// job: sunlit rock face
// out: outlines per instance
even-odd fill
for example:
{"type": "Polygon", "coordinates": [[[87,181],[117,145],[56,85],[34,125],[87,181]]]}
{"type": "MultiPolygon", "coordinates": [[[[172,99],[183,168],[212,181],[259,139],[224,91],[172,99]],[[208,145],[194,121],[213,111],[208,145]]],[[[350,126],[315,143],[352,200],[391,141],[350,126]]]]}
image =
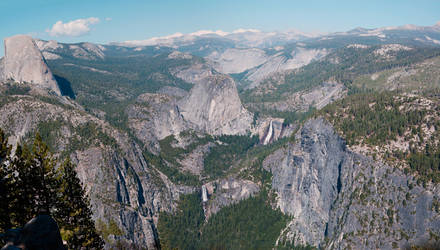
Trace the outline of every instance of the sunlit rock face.
{"type": "Polygon", "coordinates": [[[5,56],[1,62],[2,66],[0,68],[3,74],[0,74],[1,80],[11,80],[22,83],[29,83],[35,86],[53,91],[58,95],[62,95],[57,83],[51,71],[48,67],[42,54],[31,37],[26,35],[17,35],[5,39],[5,56]]]}
{"type": "Polygon", "coordinates": [[[311,119],[296,134],[295,141],[276,151],[265,160],[264,167],[273,174],[272,187],[277,194],[277,205],[283,213],[291,215],[292,219],[280,235],[280,240],[285,240],[300,244],[309,244],[326,249],[392,249],[397,246],[402,248],[409,244],[420,244],[428,241],[434,232],[437,236],[440,225],[439,214],[435,207],[439,185],[419,186],[413,177],[399,170],[352,151],[347,147],[344,141],[324,119],[311,119]]]}
{"type": "Polygon", "coordinates": [[[218,74],[207,77],[197,83],[191,90],[188,96],[182,99],[178,106],[181,114],[185,120],[195,125],[200,129],[210,134],[244,134],[249,131],[252,120],[252,115],[242,106],[234,81],[228,76],[218,74]]]}

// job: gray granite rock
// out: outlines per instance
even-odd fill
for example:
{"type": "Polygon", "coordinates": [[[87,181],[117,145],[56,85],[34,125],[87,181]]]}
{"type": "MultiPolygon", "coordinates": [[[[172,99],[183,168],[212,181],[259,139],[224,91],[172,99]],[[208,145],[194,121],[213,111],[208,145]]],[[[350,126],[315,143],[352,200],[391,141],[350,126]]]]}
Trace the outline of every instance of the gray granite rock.
{"type": "Polygon", "coordinates": [[[426,242],[440,235],[440,218],[439,209],[435,207],[439,200],[439,185],[429,185],[425,188],[417,185],[413,177],[405,174],[401,171],[348,150],[345,143],[327,122],[321,119],[307,121],[296,137],[296,142],[276,151],[265,160],[264,167],[273,173],[272,187],[278,195],[277,204],[281,211],[294,217],[281,234],[279,240],[293,241],[297,244],[310,244],[327,249],[388,249],[426,242]]]}
{"type": "Polygon", "coordinates": [[[154,249],[158,247],[156,227],[160,211],[172,211],[180,194],[194,191],[187,187],[174,185],[152,165],[148,164],[143,157],[141,148],[126,135],[113,128],[107,123],[93,116],[78,110],[43,102],[31,96],[13,99],[0,108],[0,127],[10,134],[9,141],[13,146],[24,141],[29,134],[34,134],[38,125],[43,122],[59,122],[61,127],[53,132],[56,139],[52,149],[56,152],[62,152],[74,141],[82,143],[81,147],[71,150],[70,157],[77,166],[76,171],[85,188],[91,202],[93,214],[93,219],[107,224],[113,220],[121,231],[122,235],[112,235],[106,241],[110,244],[120,240],[154,249]],[[98,138],[85,138],[77,133],[77,129],[88,124],[95,124],[96,128],[108,137],[115,141],[113,145],[107,145],[98,138]]]}
{"type": "Polygon", "coordinates": [[[8,230],[5,234],[6,245],[1,250],[26,249],[42,249],[61,250],[65,250],[66,248],[63,244],[61,236],[60,231],[56,222],[51,216],[47,215],[38,215],[38,216],[29,221],[22,229],[14,229],[8,230]]]}
{"type": "Polygon", "coordinates": [[[205,209],[205,215],[208,219],[212,215],[218,212],[222,208],[229,205],[237,203],[242,200],[246,199],[256,194],[260,191],[260,187],[255,183],[251,181],[237,178],[231,176],[224,179],[222,179],[205,184],[205,186],[209,195],[209,200],[205,209]]]}
{"type": "Polygon", "coordinates": [[[66,249],[63,244],[61,236],[60,231],[56,222],[51,216],[47,215],[39,215],[28,222],[23,228],[20,235],[19,245],[23,244],[25,247],[25,249],[45,249],[62,250],[66,249]]]}
{"type": "Polygon", "coordinates": [[[195,125],[199,130],[204,131],[210,134],[218,135],[223,134],[244,134],[251,129],[252,115],[242,105],[233,79],[228,76],[217,74],[205,78],[197,82],[190,92],[188,96],[183,98],[179,101],[178,106],[180,113],[183,117],[183,119],[195,125]]]}
{"type": "Polygon", "coordinates": [[[3,72],[1,80],[7,80],[11,79],[17,82],[23,83],[24,82],[32,84],[32,86],[37,86],[41,88],[50,90],[59,95],[61,94],[59,87],[51,71],[48,67],[42,54],[31,37],[26,35],[16,35],[16,36],[5,38],[5,55],[2,61],[3,66],[0,69],[3,68],[2,72],[3,72]]]}

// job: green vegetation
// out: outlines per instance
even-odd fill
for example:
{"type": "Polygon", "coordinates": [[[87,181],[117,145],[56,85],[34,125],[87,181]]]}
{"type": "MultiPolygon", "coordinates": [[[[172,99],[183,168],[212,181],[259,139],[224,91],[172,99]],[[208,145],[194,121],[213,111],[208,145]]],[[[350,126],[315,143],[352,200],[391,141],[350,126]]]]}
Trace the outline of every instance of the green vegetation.
{"type": "Polygon", "coordinates": [[[30,89],[30,87],[25,85],[26,84],[10,83],[5,86],[7,87],[4,93],[7,95],[26,95],[29,93],[30,89]]]}
{"type": "Polygon", "coordinates": [[[161,153],[157,156],[148,152],[144,152],[144,157],[172,180],[178,183],[196,186],[200,184],[199,177],[187,172],[183,172],[181,164],[177,160],[183,158],[186,154],[190,153],[199,146],[211,142],[214,146],[210,148],[210,152],[204,157],[204,168],[203,177],[214,179],[223,176],[229,170],[231,166],[241,158],[245,156],[247,151],[254,147],[259,141],[257,136],[239,136],[225,135],[214,137],[208,135],[200,136],[190,132],[182,132],[179,136],[191,142],[183,148],[173,145],[178,142],[172,134],[159,142],[161,149],[161,153]]]}
{"type": "Polygon", "coordinates": [[[273,210],[271,206],[267,203],[265,196],[261,193],[259,196],[250,198],[221,209],[217,214],[212,215],[208,222],[205,222],[199,193],[187,195],[182,197],[175,215],[165,213],[161,213],[159,219],[159,234],[161,245],[163,249],[272,249],[281,230],[285,226],[288,218],[278,210],[273,210]]]}
{"type": "Polygon", "coordinates": [[[89,112],[94,114],[94,110],[100,110],[105,112],[105,118],[115,127],[128,131],[127,118],[125,111],[126,107],[133,102],[138,95],[147,92],[153,93],[165,86],[173,86],[188,90],[193,86],[169,73],[169,69],[180,66],[187,65],[195,61],[201,60],[200,58],[186,59],[168,59],[168,51],[151,52],[135,56],[128,56],[129,52],[126,54],[109,49],[106,53],[107,55],[105,59],[92,60],[75,58],[71,55],[69,50],[61,51],[62,59],[48,61],[49,66],[57,79],[62,82],[63,88],[68,90],[65,94],[73,98],[89,112]]]}
{"type": "MultiPolygon", "coordinates": [[[[238,176],[241,178],[248,179],[254,182],[259,183],[257,182],[263,183],[267,185],[271,185],[271,174],[267,171],[263,169],[263,162],[266,157],[275,151],[284,146],[285,146],[289,139],[287,138],[282,138],[275,142],[267,145],[255,147],[249,150],[246,154],[246,158],[242,160],[238,166],[232,170],[236,171],[240,171],[238,176]]],[[[263,185],[263,188],[268,188],[267,186],[263,185]]]]}
{"type": "Polygon", "coordinates": [[[428,146],[425,152],[420,152],[414,151],[409,154],[408,162],[411,169],[417,172],[420,176],[421,180],[425,183],[431,180],[435,183],[440,183],[440,148],[433,148],[430,146],[428,146]]]}
{"type": "MultiPolygon", "coordinates": [[[[73,136],[70,142],[67,147],[62,153],[63,157],[69,156],[73,151],[77,150],[81,150],[95,144],[97,146],[102,145],[109,146],[117,149],[118,145],[115,139],[107,134],[94,122],[89,121],[85,123],[76,127],[69,125],[70,128],[73,132],[73,136]]],[[[45,123],[41,126],[44,128],[45,123]]]]}
{"type": "Polygon", "coordinates": [[[200,185],[199,177],[187,172],[182,171],[182,166],[177,160],[183,158],[185,154],[189,153],[199,146],[213,141],[213,138],[211,136],[207,135],[200,136],[195,134],[194,132],[185,131],[180,134],[180,137],[185,138],[191,142],[185,148],[177,147],[172,145],[178,142],[173,135],[168,136],[159,142],[161,150],[157,156],[147,151],[144,151],[144,157],[148,162],[156,167],[169,178],[175,183],[184,184],[192,186],[196,186],[200,185]]]}
{"type": "Polygon", "coordinates": [[[48,146],[51,151],[55,151],[56,141],[59,136],[60,129],[62,125],[63,124],[61,120],[50,120],[43,122],[39,123],[37,127],[37,131],[40,135],[44,142],[48,146]]]}
{"type": "Polygon", "coordinates": [[[434,104],[434,110],[424,107],[422,103],[421,97],[411,97],[404,95],[400,95],[395,92],[370,92],[368,93],[355,94],[329,105],[317,114],[329,119],[342,134],[349,145],[365,144],[372,146],[379,146],[382,152],[384,158],[389,160],[396,159],[404,161],[409,165],[411,171],[417,173],[418,179],[424,183],[431,181],[436,183],[440,182],[440,151],[438,148],[438,142],[440,138],[440,133],[434,132],[428,139],[422,127],[433,128],[436,132],[440,126],[440,122],[437,117],[439,110],[438,106],[434,104]],[[388,150],[385,146],[392,141],[395,141],[400,138],[409,143],[409,149],[405,151],[397,149],[388,150]],[[427,119],[428,115],[434,117],[427,119]]]}
{"type": "Polygon", "coordinates": [[[381,47],[372,45],[369,49],[357,49],[344,47],[338,48],[327,56],[325,60],[321,60],[313,62],[297,70],[285,75],[283,79],[268,79],[258,87],[254,89],[244,91],[240,94],[241,98],[244,103],[249,103],[276,102],[287,98],[286,93],[292,93],[312,88],[332,79],[343,84],[348,88],[350,93],[355,92],[362,86],[357,83],[353,84],[355,80],[364,75],[396,68],[405,67],[440,55],[440,50],[436,48],[416,48],[407,51],[403,50],[394,52],[389,58],[382,58],[373,52],[381,47]]]}
{"type": "Polygon", "coordinates": [[[56,168],[57,163],[38,133],[31,149],[18,145],[15,154],[11,155],[11,149],[7,144],[5,134],[0,129],[0,215],[0,232],[4,232],[13,227],[20,227],[36,216],[42,214],[50,214],[57,222],[63,235],[63,239],[67,241],[69,248],[74,249],[87,248],[102,249],[103,241],[97,233],[91,215],[90,204],[83,188],[70,161],[66,161],[60,168],[56,168]]]}
{"type": "Polygon", "coordinates": [[[159,142],[161,150],[160,156],[167,161],[176,165],[178,164],[176,160],[182,158],[182,156],[191,152],[199,146],[213,141],[213,138],[209,135],[199,136],[192,132],[188,131],[184,131],[179,135],[191,141],[189,145],[185,146],[185,148],[178,147],[174,147],[173,144],[177,143],[177,141],[173,135],[168,136],[159,142]]]}
{"type": "Polygon", "coordinates": [[[279,235],[281,230],[285,227],[288,217],[284,215],[278,210],[273,210],[271,206],[265,200],[263,195],[250,198],[222,209],[216,214],[210,218],[208,222],[204,227],[202,231],[201,245],[203,249],[271,249],[279,235]]]}
{"type": "Polygon", "coordinates": [[[159,218],[158,228],[160,241],[162,249],[196,249],[200,239],[200,230],[205,220],[199,192],[193,194],[183,195],[179,201],[177,211],[175,215],[166,213],[160,213],[159,218]]]}
{"type": "Polygon", "coordinates": [[[110,219],[108,223],[103,222],[101,219],[98,219],[96,223],[96,227],[98,232],[100,233],[105,240],[108,240],[108,238],[110,235],[119,236],[123,235],[123,232],[118,226],[114,220],[110,219]]]}
{"type": "Polygon", "coordinates": [[[379,91],[395,88],[396,89],[408,91],[424,89],[431,89],[440,87],[440,79],[438,76],[440,72],[440,57],[436,57],[426,61],[426,62],[416,64],[412,64],[408,66],[395,68],[378,72],[373,75],[367,74],[361,75],[353,80],[353,85],[361,89],[367,90],[369,89],[379,91]]]}
{"type": "Polygon", "coordinates": [[[366,144],[377,145],[382,145],[388,141],[396,139],[397,136],[403,136],[404,132],[410,129],[418,127],[427,113],[423,110],[400,110],[399,107],[405,103],[411,101],[411,98],[407,97],[396,98],[396,93],[390,92],[373,93],[355,94],[327,106],[318,114],[325,114],[325,117],[337,127],[343,134],[348,144],[352,144],[359,143],[362,139],[366,144]]]}
{"type": "Polygon", "coordinates": [[[316,110],[314,107],[310,106],[307,112],[280,112],[279,116],[277,113],[278,112],[273,112],[275,117],[280,117],[285,119],[283,123],[283,125],[291,125],[297,123],[301,123],[307,119],[313,114],[317,111],[316,110]]]}
{"type": "Polygon", "coordinates": [[[205,156],[204,161],[204,173],[211,178],[215,178],[220,176],[226,171],[240,158],[245,155],[247,151],[257,144],[259,141],[258,136],[254,136],[252,137],[248,136],[228,135],[224,135],[216,138],[219,142],[223,143],[215,147],[211,148],[210,152],[205,156]]]}
{"type": "MultiPolygon", "coordinates": [[[[60,229],[63,239],[67,242],[70,249],[79,249],[83,247],[90,248],[97,248],[102,247],[103,243],[95,228],[92,218],[91,206],[89,200],[81,183],[77,176],[74,165],[73,165],[68,158],[63,164],[61,170],[61,180],[59,191],[61,195],[59,199],[56,211],[53,215],[60,225],[60,229]]],[[[113,233],[120,236],[123,232],[114,230],[109,233],[113,233]]],[[[115,225],[113,225],[112,230],[115,225]]]]}
{"type": "Polygon", "coordinates": [[[198,186],[200,185],[200,181],[198,177],[190,173],[186,172],[182,172],[176,167],[172,165],[170,166],[161,156],[157,156],[147,151],[144,151],[143,154],[146,161],[154,166],[160,171],[164,174],[174,183],[179,184],[183,184],[191,186],[198,186]]]}

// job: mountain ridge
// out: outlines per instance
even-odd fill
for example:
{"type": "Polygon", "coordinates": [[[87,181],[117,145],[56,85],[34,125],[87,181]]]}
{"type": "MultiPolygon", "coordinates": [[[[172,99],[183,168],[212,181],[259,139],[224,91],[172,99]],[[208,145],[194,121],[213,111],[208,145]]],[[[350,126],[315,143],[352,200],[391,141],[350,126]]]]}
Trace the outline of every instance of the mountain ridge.
{"type": "MultiPolygon", "coordinates": [[[[133,47],[84,43],[68,44],[31,38],[32,48],[60,85],[71,90],[72,96],[52,95],[50,90],[25,82],[5,81],[0,84],[0,125],[7,132],[10,144],[26,143],[37,131],[59,159],[69,156],[77,166],[76,170],[90,198],[97,227],[104,231],[112,226],[114,230],[104,233],[107,247],[127,243],[154,249],[161,248],[161,241],[170,242],[174,233],[161,231],[161,215],[172,223],[173,215],[184,216],[183,221],[194,219],[186,209],[196,208],[202,219],[195,235],[209,224],[211,230],[220,224],[226,211],[239,211],[258,225],[261,220],[246,213],[246,204],[264,203],[264,208],[278,210],[273,219],[282,223],[278,238],[264,243],[277,248],[310,245],[325,249],[343,249],[353,246],[358,249],[378,248],[387,249],[416,245],[440,240],[440,200],[435,165],[438,161],[438,101],[440,48],[436,41],[440,32],[406,26],[398,28],[358,29],[342,34],[328,34],[281,45],[277,42],[267,47],[238,47],[248,42],[235,43],[232,39],[214,39],[212,33],[205,31],[191,35],[203,37],[175,48],[166,46],[133,47]],[[181,211],[180,204],[189,205],[181,211]]],[[[243,242],[247,242],[247,228],[228,229],[243,242]]],[[[243,30],[235,34],[218,33],[225,36],[260,33],[256,31],[243,30]]]]}

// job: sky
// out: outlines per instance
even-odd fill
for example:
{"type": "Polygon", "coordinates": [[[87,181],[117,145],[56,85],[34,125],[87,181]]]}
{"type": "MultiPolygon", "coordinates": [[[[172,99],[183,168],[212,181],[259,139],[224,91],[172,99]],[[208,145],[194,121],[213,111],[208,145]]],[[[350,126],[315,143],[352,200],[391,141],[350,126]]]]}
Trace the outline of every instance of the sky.
{"type": "Polygon", "coordinates": [[[346,31],[357,27],[372,28],[410,24],[425,26],[431,26],[440,21],[440,0],[434,0],[349,0],[305,0],[193,0],[145,0],[141,1],[129,0],[120,1],[108,0],[0,0],[0,57],[4,54],[3,38],[18,34],[28,34],[36,38],[66,42],[86,42],[105,43],[132,40],[144,40],[152,37],[169,35],[177,32],[189,33],[201,30],[221,30],[229,32],[240,28],[267,31],[283,31],[292,29],[308,32],[327,32],[346,31]]]}

